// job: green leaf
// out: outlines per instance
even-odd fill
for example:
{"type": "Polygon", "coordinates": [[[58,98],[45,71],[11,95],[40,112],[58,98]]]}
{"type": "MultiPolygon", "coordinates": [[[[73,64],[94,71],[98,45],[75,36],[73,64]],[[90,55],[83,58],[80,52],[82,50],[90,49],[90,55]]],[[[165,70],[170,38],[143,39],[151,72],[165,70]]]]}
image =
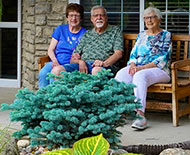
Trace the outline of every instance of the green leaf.
{"type": "Polygon", "coordinates": [[[48,152],[41,155],[71,155],[72,149],[68,148],[64,149],[58,150],[48,152]]]}
{"type": "Polygon", "coordinates": [[[74,143],[73,150],[74,155],[106,155],[109,148],[109,144],[106,139],[102,136],[102,134],[99,134],[101,135],[86,138],[80,140],[74,143]]]}

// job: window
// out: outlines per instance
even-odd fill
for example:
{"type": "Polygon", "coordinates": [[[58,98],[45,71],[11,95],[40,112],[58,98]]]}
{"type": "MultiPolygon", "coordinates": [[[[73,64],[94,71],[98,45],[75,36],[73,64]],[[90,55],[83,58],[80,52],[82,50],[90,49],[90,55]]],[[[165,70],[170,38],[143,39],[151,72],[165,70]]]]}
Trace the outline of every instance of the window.
{"type": "Polygon", "coordinates": [[[93,6],[97,5],[101,5],[105,7],[107,11],[108,16],[108,20],[109,24],[118,25],[120,25],[122,30],[125,31],[132,33],[140,32],[139,31],[139,0],[130,0],[126,1],[122,0],[96,0],[87,1],[81,0],[80,3],[81,5],[85,6],[85,17],[82,24],[83,24],[84,27],[88,28],[88,29],[92,27],[92,25],[90,21],[90,10],[93,6]],[[134,7],[131,7],[132,6],[134,7]]]}
{"type": "Polygon", "coordinates": [[[90,9],[95,5],[102,5],[107,9],[109,22],[110,24],[119,25],[121,26],[121,28],[124,32],[131,33],[137,33],[142,30],[144,29],[144,23],[140,15],[140,12],[143,12],[144,8],[146,8],[149,6],[153,6],[157,8],[162,12],[163,16],[161,27],[173,33],[178,34],[190,34],[190,0],[90,0],[88,1],[84,0],[76,1],[71,0],[68,2],[77,2],[83,5],[85,9],[85,17],[82,23],[84,27],[88,28],[88,29],[92,27],[92,25],[90,19],[90,9]]]}
{"type": "Polygon", "coordinates": [[[0,0],[0,87],[15,87],[19,88],[20,86],[20,78],[21,74],[20,67],[21,66],[20,61],[21,55],[20,57],[21,49],[21,0],[13,0],[15,1],[9,0],[0,0]]]}
{"type": "Polygon", "coordinates": [[[190,23],[189,18],[190,18],[189,5],[190,4],[189,2],[190,0],[160,0],[158,1],[146,0],[146,7],[151,6],[153,6],[157,8],[162,12],[163,16],[161,27],[173,33],[178,34],[190,34],[189,23],[190,23]]]}

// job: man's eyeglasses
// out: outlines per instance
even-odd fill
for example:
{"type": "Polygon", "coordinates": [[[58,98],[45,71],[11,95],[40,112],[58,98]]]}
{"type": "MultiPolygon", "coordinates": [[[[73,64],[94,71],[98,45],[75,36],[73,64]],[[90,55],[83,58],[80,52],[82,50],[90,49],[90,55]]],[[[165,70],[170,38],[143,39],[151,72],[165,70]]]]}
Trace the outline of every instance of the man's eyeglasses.
{"type": "Polygon", "coordinates": [[[101,17],[105,17],[107,15],[105,14],[93,14],[92,16],[96,18],[99,16],[101,17]]]}
{"type": "Polygon", "coordinates": [[[71,18],[75,17],[76,18],[80,18],[82,16],[74,14],[69,14],[68,17],[71,18]]]}
{"type": "Polygon", "coordinates": [[[148,17],[144,17],[145,22],[146,21],[150,19],[150,20],[154,19],[153,20],[156,18],[158,17],[156,16],[146,16],[148,17]]]}

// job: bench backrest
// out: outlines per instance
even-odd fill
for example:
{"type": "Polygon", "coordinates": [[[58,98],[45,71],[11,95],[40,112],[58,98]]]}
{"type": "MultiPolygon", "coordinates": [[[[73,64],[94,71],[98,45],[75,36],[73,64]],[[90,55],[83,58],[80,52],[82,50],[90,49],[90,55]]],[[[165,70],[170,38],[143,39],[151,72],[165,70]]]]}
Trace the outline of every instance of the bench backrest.
{"type": "MultiPolygon", "coordinates": [[[[172,48],[171,63],[180,60],[184,60],[189,58],[190,46],[190,35],[172,35],[172,48]]],[[[135,43],[137,36],[137,34],[124,34],[124,51],[123,66],[126,66],[127,62],[129,59],[130,53],[135,43]]],[[[185,68],[182,70],[189,70],[189,68],[185,68]]]]}

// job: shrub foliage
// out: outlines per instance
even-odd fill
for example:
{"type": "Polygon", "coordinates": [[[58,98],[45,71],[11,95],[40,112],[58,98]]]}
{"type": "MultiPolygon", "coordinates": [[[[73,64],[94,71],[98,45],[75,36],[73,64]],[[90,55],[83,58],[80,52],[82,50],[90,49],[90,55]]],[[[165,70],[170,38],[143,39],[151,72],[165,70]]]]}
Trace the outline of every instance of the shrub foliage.
{"type": "Polygon", "coordinates": [[[119,139],[121,133],[116,129],[126,124],[126,117],[135,117],[134,110],[140,107],[139,102],[134,102],[135,98],[133,92],[134,84],[129,84],[127,85],[121,82],[117,82],[114,78],[109,78],[113,75],[108,71],[103,70],[96,75],[87,74],[76,71],[71,73],[63,72],[61,76],[57,76],[50,74],[49,77],[58,79],[49,85],[34,92],[27,89],[23,89],[19,90],[13,103],[14,104],[2,104],[1,110],[11,110],[10,115],[11,121],[21,121],[23,127],[20,131],[16,131],[13,135],[17,138],[21,138],[22,136],[27,135],[31,138],[31,145],[47,145],[50,147],[54,146],[67,148],[73,146],[74,142],[82,138],[93,136],[102,133],[110,144],[112,148],[118,147],[119,139]]]}

